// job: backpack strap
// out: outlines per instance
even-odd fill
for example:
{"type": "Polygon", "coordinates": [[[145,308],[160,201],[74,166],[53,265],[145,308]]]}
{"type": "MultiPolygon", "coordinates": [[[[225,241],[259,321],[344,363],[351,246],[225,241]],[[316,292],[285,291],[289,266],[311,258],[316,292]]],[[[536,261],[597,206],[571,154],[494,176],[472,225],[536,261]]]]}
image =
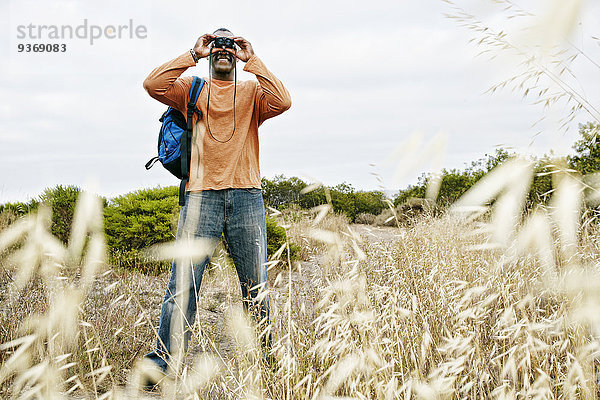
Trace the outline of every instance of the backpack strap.
{"type": "Polygon", "coordinates": [[[188,97],[187,110],[187,129],[181,141],[181,170],[182,180],[180,184],[179,195],[179,205],[185,205],[185,188],[189,180],[189,176],[191,157],[191,141],[193,133],[193,117],[194,113],[198,114],[198,118],[202,118],[202,112],[197,108],[196,103],[200,93],[204,85],[205,79],[194,76],[188,97]]]}
{"type": "Polygon", "coordinates": [[[156,157],[151,158],[145,165],[146,170],[149,170],[158,160],[159,162],[159,158],[158,156],[154,156],[156,157]]]}

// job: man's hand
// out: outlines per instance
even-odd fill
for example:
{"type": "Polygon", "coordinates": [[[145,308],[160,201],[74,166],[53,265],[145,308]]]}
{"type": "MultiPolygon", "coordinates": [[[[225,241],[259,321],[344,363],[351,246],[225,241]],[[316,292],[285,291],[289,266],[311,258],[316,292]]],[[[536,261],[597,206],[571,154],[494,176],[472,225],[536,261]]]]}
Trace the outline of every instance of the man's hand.
{"type": "Polygon", "coordinates": [[[217,37],[212,34],[205,34],[199,37],[196,43],[193,48],[196,55],[199,59],[202,58],[208,57],[210,53],[210,49],[209,44],[217,37]]]}
{"type": "Polygon", "coordinates": [[[244,62],[246,62],[255,54],[251,45],[247,40],[242,37],[232,37],[235,43],[239,46],[240,50],[237,51],[237,58],[244,62]]]}

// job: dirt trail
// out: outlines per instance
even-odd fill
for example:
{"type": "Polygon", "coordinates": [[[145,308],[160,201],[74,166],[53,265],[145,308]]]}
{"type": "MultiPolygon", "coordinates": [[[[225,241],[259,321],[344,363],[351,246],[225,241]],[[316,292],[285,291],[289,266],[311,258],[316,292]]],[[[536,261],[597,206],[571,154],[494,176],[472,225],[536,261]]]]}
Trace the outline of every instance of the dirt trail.
{"type": "Polygon", "coordinates": [[[398,240],[402,238],[403,234],[403,228],[391,227],[377,227],[368,225],[354,224],[350,227],[357,233],[366,241],[370,243],[383,242],[390,242],[398,240]]]}
{"type": "MultiPolygon", "coordinates": [[[[205,274],[202,285],[198,310],[197,319],[206,336],[212,339],[212,343],[200,343],[193,341],[191,351],[216,351],[224,358],[233,357],[232,344],[227,331],[226,317],[228,309],[232,307],[240,307],[241,299],[238,280],[233,270],[205,274]]],[[[314,317],[314,306],[320,297],[320,288],[315,284],[322,279],[322,265],[325,259],[325,254],[312,254],[309,259],[298,263],[291,273],[293,295],[292,298],[294,310],[302,309],[305,317],[309,318],[314,317]]],[[[272,318],[283,311],[288,299],[289,281],[289,270],[276,267],[269,272],[269,282],[270,288],[273,292],[271,297],[272,318]]],[[[361,237],[363,246],[380,242],[387,243],[398,240],[402,236],[402,232],[399,228],[387,227],[377,227],[355,224],[350,228],[361,237]]],[[[275,336],[285,335],[283,331],[279,329],[275,336]]]]}

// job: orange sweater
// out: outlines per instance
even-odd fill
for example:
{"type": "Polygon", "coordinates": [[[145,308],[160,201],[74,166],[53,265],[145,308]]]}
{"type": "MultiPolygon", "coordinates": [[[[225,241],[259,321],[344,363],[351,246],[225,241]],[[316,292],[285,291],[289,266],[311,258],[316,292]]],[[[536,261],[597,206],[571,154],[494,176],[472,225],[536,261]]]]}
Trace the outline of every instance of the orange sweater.
{"type": "MultiPolygon", "coordinates": [[[[246,63],[243,70],[256,75],[258,81],[238,81],[235,108],[236,128],[233,137],[227,143],[221,143],[212,138],[208,130],[207,120],[213,136],[220,141],[226,141],[232,134],[234,124],[233,99],[235,82],[218,80],[207,81],[203,88],[196,104],[202,112],[202,119],[195,121],[192,141],[190,179],[185,190],[194,191],[233,188],[261,188],[261,177],[259,165],[259,150],[258,127],[267,119],[280,114],[291,107],[291,99],[287,90],[279,80],[269,71],[255,54],[246,63]],[[210,112],[207,119],[207,105],[210,84],[210,112]]],[[[144,82],[144,87],[151,97],[182,112],[186,116],[187,99],[193,78],[191,76],[179,77],[183,72],[196,64],[189,51],[162,65],[151,72],[144,82]]]]}

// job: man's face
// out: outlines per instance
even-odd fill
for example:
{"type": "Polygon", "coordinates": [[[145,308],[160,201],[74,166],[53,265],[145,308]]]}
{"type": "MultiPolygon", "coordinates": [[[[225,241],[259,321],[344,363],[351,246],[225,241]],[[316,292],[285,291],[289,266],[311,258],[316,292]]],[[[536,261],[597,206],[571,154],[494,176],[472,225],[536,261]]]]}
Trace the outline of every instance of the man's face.
{"type": "MultiPolygon", "coordinates": [[[[215,48],[212,52],[210,62],[214,71],[218,73],[222,73],[226,74],[231,72],[235,66],[235,55],[223,49],[219,49],[215,48]]],[[[235,36],[231,32],[227,31],[217,31],[213,34],[216,36],[231,37],[235,36]]]]}

